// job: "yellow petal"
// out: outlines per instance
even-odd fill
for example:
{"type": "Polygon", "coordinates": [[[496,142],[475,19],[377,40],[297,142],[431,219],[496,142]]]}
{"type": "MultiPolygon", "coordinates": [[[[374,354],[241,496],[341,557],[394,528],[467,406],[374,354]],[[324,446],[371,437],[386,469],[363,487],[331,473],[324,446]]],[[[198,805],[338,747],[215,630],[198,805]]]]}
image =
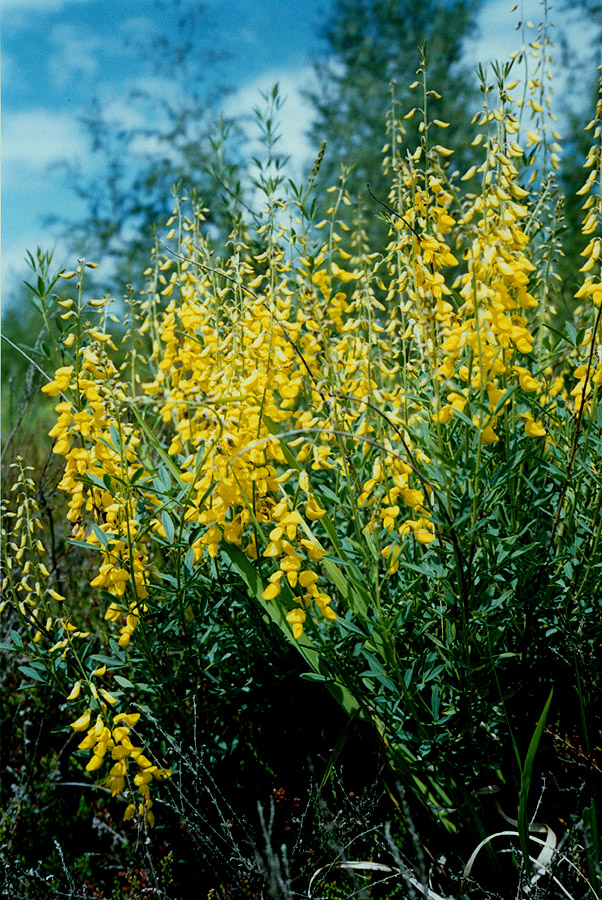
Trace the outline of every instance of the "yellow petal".
{"type": "Polygon", "coordinates": [[[89,727],[91,714],[89,709],[74,722],[70,726],[76,731],[80,732],[85,730],[89,727]]]}
{"type": "Polygon", "coordinates": [[[81,691],[81,683],[78,679],[74,685],[71,691],[66,699],[71,700],[77,699],[81,691]]]}

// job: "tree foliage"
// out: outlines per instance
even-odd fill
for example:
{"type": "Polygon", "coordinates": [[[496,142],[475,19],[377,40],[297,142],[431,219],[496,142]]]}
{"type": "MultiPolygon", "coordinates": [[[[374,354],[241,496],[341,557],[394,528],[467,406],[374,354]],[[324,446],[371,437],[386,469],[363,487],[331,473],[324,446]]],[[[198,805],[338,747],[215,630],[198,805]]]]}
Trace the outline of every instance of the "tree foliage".
{"type": "MultiPolygon", "coordinates": [[[[205,5],[194,0],[179,0],[169,4],[156,0],[155,6],[173,11],[173,29],[170,34],[158,33],[134,38],[129,49],[141,60],[143,77],[137,80],[126,98],[131,115],[128,121],[118,116],[111,104],[95,98],[82,122],[89,137],[94,164],[92,174],[73,164],[64,164],[67,180],[71,188],[84,204],[86,212],[79,222],[65,221],[65,237],[77,256],[104,262],[106,288],[121,290],[127,282],[137,285],[154,241],[154,229],[169,217],[173,203],[172,186],[177,184],[183,189],[207,197],[226,176],[227,162],[217,146],[231,126],[218,119],[218,108],[227,91],[219,82],[219,63],[227,56],[214,37],[214,25],[208,17],[205,5]],[[145,82],[146,72],[153,77],[145,82]]],[[[213,204],[212,214],[216,222],[224,210],[213,204]]]]}
{"type": "MultiPolygon", "coordinates": [[[[385,126],[391,102],[386,86],[392,85],[401,110],[415,106],[415,99],[409,88],[421,63],[420,47],[426,44],[428,83],[434,91],[428,98],[429,116],[449,122],[446,140],[460,156],[467,156],[469,144],[465,113],[475,99],[474,81],[462,63],[463,42],[473,32],[479,4],[458,0],[445,3],[434,0],[336,0],[323,32],[326,48],[325,57],[314,65],[319,86],[308,95],[315,109],[315,119],[311,133],[316,145],[325,138],[328,144],[322,173],[334,182],[343,168],[352,168],[346,185],[354,197],[366,196],[366,182],[382,191],[384,184],[381,149],[386,137],[385,126]]],[[[413,147],[416,135],[412,121],[405,123],[408,145],[413,147]]]]}

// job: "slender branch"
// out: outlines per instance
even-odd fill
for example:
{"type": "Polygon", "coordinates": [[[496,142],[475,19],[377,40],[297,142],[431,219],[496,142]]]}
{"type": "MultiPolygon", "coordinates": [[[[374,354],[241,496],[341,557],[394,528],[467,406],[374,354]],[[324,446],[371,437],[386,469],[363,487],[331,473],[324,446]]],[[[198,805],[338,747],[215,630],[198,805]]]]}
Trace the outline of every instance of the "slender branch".
{"type": "Polygon", "coordinates": [[[48,376],[46,372],[21,348],[10,340],[7,336],[1,333],[0,337],[10,345],[14,349],[20,353],[32,366],[36,368],[38,372],[44,376],[44,377],[49,383],[53,381],[52,377],[48,376]]]}
{"type": "Polygon", "coordinates": [[[378,198],[372,191],[369,183],[366,186],[371,197],[391,214],[403,222],[406,227],[420,240],[422,235],[409,223],[407,219],[386,203],[378,198]]]}
{"type": "Polygon", "coordinates": [[[211,175],[229,195],[243,206],[253,218],[258,226],[260,223],[260,219],[258,215],[226,184],[214,170],[212,170],[211,175]]]}
{"type": "Polygon", "coordinates": [[[591,346],[581,396],[581,401],[577,416],[577,419],[571,452],[559,501],[548,544],[548,549],[550,548],[555,536],[571,476],[577,449],[578,438],[580,433],[584,409],[585,409],[587,389],[592,368],[596,341],[596,337],[602,313],[602,303],[598,308],[591,339],[591,346]]]}

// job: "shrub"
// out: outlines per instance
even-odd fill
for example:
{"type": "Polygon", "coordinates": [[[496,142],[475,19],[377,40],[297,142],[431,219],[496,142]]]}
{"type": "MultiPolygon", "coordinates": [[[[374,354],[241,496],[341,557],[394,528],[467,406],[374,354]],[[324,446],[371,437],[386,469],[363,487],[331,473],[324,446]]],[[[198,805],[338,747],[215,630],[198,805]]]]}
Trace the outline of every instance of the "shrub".
{"type": "Polygon", "coordinates": [[[345,191],[345,175],[325,192],[328,206],[321,221],[316,193],[320,157],[306,186],[286,185],[267,113],[268,154],[256,180],[264,208],[234,229],[223,258],[213,252],[200,201],[179,197],[164,240],[156,243],[143,297],[127,296],[122,354],[111,331],[111,299],[86,299],[86,261],[60,276],[76,288],[52,299],[62,322],[56,373],[41,390],[57,400],[52,453],[65,461],[58,487],[66,499],[63,560],[50,566],[33,480],[21,462],[5,512],[5,604],[19,616],[12,640],[26,681],[50,686],[70,704],[73,751],[82,767],[125,804],[123,817],[145,833],[155,825],[156,798],[178,797],[184,819],[199,723],[208,761],[218,766],[241,742],[252,753],[255,736],[239,716],[242,696],[258,690],[265,708],[272,678],[284,682],[293,650],[304,677],[332,695],[349,721],[368,725],[387,763],[380,781],[393,796],[397,785],[436,856],[451,845],[465,864],[476,842],[491,847],[487,793],[501,792],[520,846],[519,876],[526,891],[562,864],[553,829],[539,825],[534,773],[545,770],[559,791],[544,790],[542,811],[582,830],[577,862],[598,892],[601,887],[596,795],[600,679],[602,371],[600,248],[602,99],[589,126],[594,136],[584,187],[582,305],[562,327],[553,317],[554,269],[560,204],[540,123],[526,135],[533,152],[522,151],[507,66],[496,69],[496,86],[483,83],[484,108],[475,118],[483,163],[460,176],[451,170],[451,150],[432,139],[446,123],[429,120],[426,75],[413,85],[421,99],[409,114],[422,116],[421,145],[403,154],[401,123],[391,115],[385,162],[392,181],[388,199],[372,198],[391,226],[387,247],[370,247],[345,191]]]}

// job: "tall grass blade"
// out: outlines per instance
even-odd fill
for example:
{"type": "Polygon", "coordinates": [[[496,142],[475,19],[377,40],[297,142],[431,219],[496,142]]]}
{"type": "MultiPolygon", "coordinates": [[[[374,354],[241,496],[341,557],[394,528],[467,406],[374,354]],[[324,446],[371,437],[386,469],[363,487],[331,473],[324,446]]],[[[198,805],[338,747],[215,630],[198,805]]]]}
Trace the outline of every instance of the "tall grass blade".
{"type": "Polygon", "coordinates": [[[529,838],[528,800],[535,756],[544,730],[553,695],[553,688],[552,688],[538,722],[529,746],[521,774],[521,780],[518,817],[518,829],[523,861],[526,871],[529,872],[531,867],[528,844],[529,838]]]}

